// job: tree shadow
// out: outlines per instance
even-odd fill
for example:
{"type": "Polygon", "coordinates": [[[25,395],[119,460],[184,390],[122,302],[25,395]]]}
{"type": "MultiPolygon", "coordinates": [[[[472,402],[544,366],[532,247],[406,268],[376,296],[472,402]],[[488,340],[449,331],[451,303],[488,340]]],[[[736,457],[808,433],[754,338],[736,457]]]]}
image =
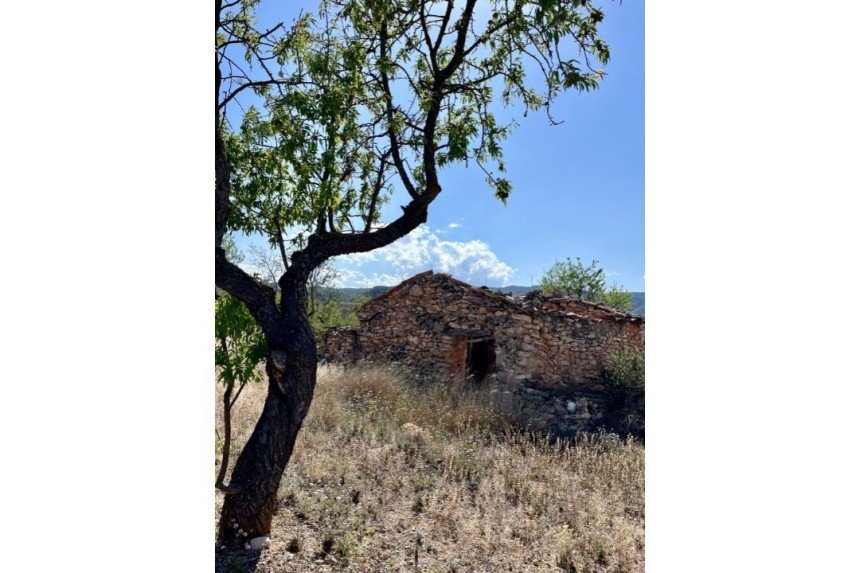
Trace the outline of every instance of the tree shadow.
{"type": "Polygon", "coordinates": [[[261,551],[245,550],[234,551],[226,550],[216,550],[215,555],[215,573],[250,573],[256,570],[256,567],[260,558],[261,551]]]}

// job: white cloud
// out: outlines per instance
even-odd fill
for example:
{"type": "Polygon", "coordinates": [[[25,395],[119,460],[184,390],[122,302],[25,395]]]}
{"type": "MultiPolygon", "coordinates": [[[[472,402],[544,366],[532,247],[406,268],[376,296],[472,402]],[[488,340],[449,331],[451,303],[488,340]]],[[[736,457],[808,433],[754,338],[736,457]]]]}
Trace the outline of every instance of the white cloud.
{"type": "Polygon", "coordinates": [[[461,227],[462,225],[453,222],[448,225],[448,227],[451,229],[455,229],[461,227]]]}
{"type": "Polygon", "coordinates": [[[383,273],[373,273],[367,274],[355,269],[346,268],[338,264],[339,275],[336,282],[338,287],[370,287],[382,285],[391,286],[399,283],[408,278],[408,275],[394,275],[383,273]]]}
{"type": "Polygon", "coordinates": [[[511,266],[500,260],[485,242],[479,240],[465,241],[447,241],[440,238],[438,233],[423,225],[405,237],[387,246],[368,253],[348,255],[335,259],[335,264],[341,272],[340,286],[360,286],[393,285],[419,272],[431,269],[437,272],[443,272],[475,285],[492,284],[502,285],[509,282],[515,271],[511,266]]]}

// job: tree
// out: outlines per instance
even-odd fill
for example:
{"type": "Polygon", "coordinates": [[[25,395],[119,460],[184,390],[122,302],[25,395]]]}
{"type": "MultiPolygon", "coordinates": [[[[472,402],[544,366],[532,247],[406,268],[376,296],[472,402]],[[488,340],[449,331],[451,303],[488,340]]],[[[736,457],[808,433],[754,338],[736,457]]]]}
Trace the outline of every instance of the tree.
{"type": "MultiPolygon", "coordinates": [[[[311,272],[307,281],[308,309],[309,315],[313,315],[317,306],[325,303],[331,299],[330,291],[340,276],[340,272],[329,261],[325,261],[311,272]]],[[[276,291],[280,289],[278,281],[286,270],[283,258],[273,249],[267,249],[253,244],[249,249],[252,264],[256,271],[254,276],[276,291]]]]}
{"type": "MultiPolygon", "coordinates": [[[[228,493],[234,490],[224,484],[231,448],[231,411],[246,385],[251,382],[260,381],[261,377],[257,367],[266,360],[266,344],[260,328],[241,301],[228,293],[216,291],[215,312],[215,359],[219,380],[224,384],[225,390],[223,396],[224,436],[219,438],[221,442],[222,460],[216,480],[216,487],[228,493]]],[[[227,259],[234,264],[239,264],[244,260],[244,256],[230,236],[226,234],[222,241],[227,259]]]]}
{"type": "Polygon", "coordinates": [[[610,288],[604,291],[599,301],[605,305],[625,312],[632,313],[634,309],[633,298],[633,293],[624,290],[622,286],[615,282],[610,288]]]}
{"type": "MultiPolygon", "coordinates": [[[[331,315],[331,308],[338,309],[333,299],[332,290],[337,281],[340,277],[340,271],[328,262],[324,262],[311,272],[308,280],[309,316],[316,318],[327,309],[328,314],[331,315]]],[[[331,320],[320,320],[319,323],[325,326],[334,326],[338,320],[334,318],[331,320]]]]}
{"type": "Polygon", "coordinates": [[[578,256],[575,263],[569,258],[563,261],[556,261],[545,274],[540,283],[541,291],[547,294],[559,293],[568,296],[574,296],[584,300],[598,301],[605,289],[605,274],[603,269],[597,266],[598,261],[594,260],[586,267],[578,256]]]}
{"type": "Polygon", "coordinates": [[[262,379],[257,367],[266,360],[266,344],[261,330],[243,303],[237,297],[224,293],[217,296],[215,303],[216,346],[215,351],[215,362],[218,369],[218,377],[225,387],[223,398],[224,435],[221,439],[222,458],[220,468],[216,480],[216,488],[231,494],[235,489],[225,485],[224,480],[230,457],[231,439],[231,411],[246,385],[252,382],[258,382],[262,379]]]}
{"type": "Polygon", "coordinates": [[[244,261],[244,253],[239,249],[231,235],[227,234],[222,238],[222,244],[227,260],[237,265],[244,261]]]}
{"type": "Polygon", "coordinates": [[[598,261],[594,260],[586,267],[578,256],[575,262],[568,258],[563,261],[557,260],[545,274],[540,283],[540,290],[546,294],[561,294],[600,303],[625,312],[633,312],[632,293],[625,291],[617,282],[607,289],[604,269],[598,267],[598,261]]]}
{"type": "Polygon", "coordinates": [[[324,335],[325,331],[332,327],[347,325],[348,318],[336,301],[329,297],[325,300],[317,304],[315,311],[310,317],[312,330],[316,339],[324,335]]]}
{"type": "Polygon", "coordinates": [[[334,256],[380,249],[426,222],[429,205],[442,193],[441,168],[460,162],[479,166],[496,197],[505,202],[513,188],[505,177],[501,143],[515,125],[498,123],[494,111],[497,103],[522,105],[526,113],[543,109],[552,123],[551,104],[562,89],[595,90],[604,73],[591,64],[606,64],[610,52],[596,30],[604,15],[587,0],[494,0],[476,13],[477,0],[323,0],[317,15],[303,14],[291,24],[257,29],[253,13],[259,0],[216,0],[215,133],[215,250],[217,286],[241,300],[260,327],[267,346],[266,369],[270,386],[262,415],[235,465],[219,524],[219,542],[227,542],[234,522],[251,536],[267,533],[276,507],[278,485],[313,396],[316,380],[317,353],[307,309],[308,281],[315,269],[334,256]],[[263,234],[281,254],[285,269],[277,281],[281,298],[227,259],[221,241],[228,229],[263,234]],[[400,215],[384,224],[381,207],[395,197],[403,197],[400,215]]]}
{"type": "MultiPolygon", "coordinates": [[[[332,290],[341,273],[327,260],[311,272],[307,282],[307,314],[310,319],[313,333],[315,337],[319,337],[327,328],[334,326],[339,326],[346,322],[347,318],[333,299],[332,290]]],[[[277,292],[279,289],[278,280],[284,273],[286,268],[280,255],[275,249],[252,245],[249,249],[252,264],[254,268],[254,277],[265,283],[277,292]]]]}
{"type": "Polygon", "coordinates": [[[251,257],[251,262],[258,278],[277,291],[279,278],[283,275],[285,268],[283,261],[280,255],[270,248],[264,248],[257,245],[251,245],[249,248],[249,253],[251,257]]]}

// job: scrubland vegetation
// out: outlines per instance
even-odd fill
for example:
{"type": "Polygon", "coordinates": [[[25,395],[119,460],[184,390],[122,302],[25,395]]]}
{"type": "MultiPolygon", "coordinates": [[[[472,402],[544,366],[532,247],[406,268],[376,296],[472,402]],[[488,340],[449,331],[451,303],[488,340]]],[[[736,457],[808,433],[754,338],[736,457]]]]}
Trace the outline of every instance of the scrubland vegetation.
{"type": "MultiPolygon", "coordinates": [[[[487,388],[478,390],[421,382],[393,369],[321,367],[315,398],[278,491],[278,510],[271,529],[271,544],[260,552],[217,553],[217,571],[305,572],[309,571],[402,572],[623,572],[644,570],[644,446],[609,433],[555,442],[520,432],[508,422],[515,418],[514,404],[501,404],[487,388]]],[[[232,412],[235,451],[241,450],[262,410],[266,390],[263,384],[248,385],[232,412]]],[[[221,409],[216,408],[218,436],[223,436],[221,409]]],[[[225,496],[218,492],[216,516],[225,496]]],[[[216,443],[216,467],[220,456],[220,443],[216,443]]]]}

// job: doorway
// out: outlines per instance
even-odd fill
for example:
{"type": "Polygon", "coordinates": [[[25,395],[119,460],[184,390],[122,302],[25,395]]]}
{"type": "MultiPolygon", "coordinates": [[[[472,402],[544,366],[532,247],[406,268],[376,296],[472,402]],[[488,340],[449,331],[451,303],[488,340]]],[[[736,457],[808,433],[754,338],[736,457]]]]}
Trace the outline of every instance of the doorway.
{"type": "Polygon", "coordinates": [[[466,381],[473,383],[483,383],[494,370],[495,364],[495,359],[494,340],[491,338],[476,339],[468,340],[466,360],[466,381]]]}

